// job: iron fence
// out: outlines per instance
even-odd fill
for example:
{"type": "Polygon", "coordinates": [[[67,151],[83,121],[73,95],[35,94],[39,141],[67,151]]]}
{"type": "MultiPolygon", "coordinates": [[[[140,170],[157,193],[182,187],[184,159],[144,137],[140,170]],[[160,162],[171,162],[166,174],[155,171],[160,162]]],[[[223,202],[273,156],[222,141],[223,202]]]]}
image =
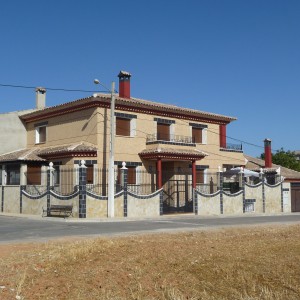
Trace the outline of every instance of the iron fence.
{"type": "MultiPolygon", "coordinates": [[[[180,168],[172,170],[163,170],[162,175],[162,181],[165,197],[165,202],[170,205],[185,206],[192,197],[192,172],[191,168],[185,169],[180,168]]],[[[204,170],[196,173],[196,189],[201,192],[207,194],[212,194],[218,191],[222,187],[223,191],[230,193],[236,193],[243,188],[240,174],[227,176],[222,173],[214,172],[208,172],[204,170]]],[[[70,195],[79,189],[79,167],[67,166],[54,166],[54,168],[50,173],[50,189],[60,195],[70,195]]],[[[128,172],[127,185],[128,190],[138,195],[148,195],[157,191],[157,177],[156,170],[141,170],[135,169],[135,172],[128,172]]],[[[94,193],[98,195],[108,196],[108,169],[92,167],[86,169],[86,190],[94,193]]],[[[24,190],[33,195],[41,195],[47,191],[47,170],[25,172],[27,183],[24,190]]],[[[247,184],[254,185],[260,183],[263,177],[264,182],[274,186],[283,180],[280,175],[274,174],[266,174],[259,177],[244,177],[243,179],[247,184]]],[[[120,168],[115,169],[114,178],[115,194],[123,189],[122,173],[120,168]]]]}
{"type": "Polygon", "coordinates": [[[218,173],[214,172],[206,172],[204,171],[201,177],[196,179],[196,189],[200,192],[204,193],[205,194],[212,194],[218,191],[219,187],[219,177],[218,173]]]}

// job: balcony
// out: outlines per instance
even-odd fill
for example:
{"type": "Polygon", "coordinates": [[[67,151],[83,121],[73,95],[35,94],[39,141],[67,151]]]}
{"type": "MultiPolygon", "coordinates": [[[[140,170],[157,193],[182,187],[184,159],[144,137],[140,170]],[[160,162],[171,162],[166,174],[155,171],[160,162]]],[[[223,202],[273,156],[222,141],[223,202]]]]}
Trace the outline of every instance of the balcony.
{"type": "Polygon", "coordinates": [[[151,134],[147,135],[146,140],[146,144],[154,144],[158,143],[165,144],[174,144],[192,146],[196,146],[195,142],[193,138],[189,136],[176,135],[172,134],[164,134],[158,133],[156,134],[151,134]]]}
{"type": "Polygon", "coordinates": [[[235,144],[227,143],[226,146],[226,148],[223,147],[219,150],[223,151],[236,152],[243,152],[242,145],[243,144],[235,144]]]}

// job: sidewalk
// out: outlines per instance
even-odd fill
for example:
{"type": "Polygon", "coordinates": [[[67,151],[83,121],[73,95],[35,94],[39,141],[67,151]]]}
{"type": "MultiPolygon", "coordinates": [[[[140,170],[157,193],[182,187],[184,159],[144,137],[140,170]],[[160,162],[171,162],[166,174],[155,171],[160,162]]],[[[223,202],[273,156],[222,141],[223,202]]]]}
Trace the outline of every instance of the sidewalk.
{"type": "Polygon", "coordinates": [[[43,217],[40,215],[18,214],[8,213],[0,213],[0,217],[3,216],[8,217],[29,219],[32,220],[39,220],[59,222],[80,223],[84,223],[119,222],[145,221],[148,220],[170,220],[173,218],[182,218],[199,219],[230,218],[234,218],[245,217],[243,218],[252,217],[272,216],[295,215],[300,215],[300,212],[292,213],[263,214],[246,214],[224,215],[215,215],[205,216],[195,215],[194,213],[170,214],[166,214],[158,217],[136,218],[125,217],[119,218],[74,218],[66,217],[68,218],[60,217],[43,217]]]}

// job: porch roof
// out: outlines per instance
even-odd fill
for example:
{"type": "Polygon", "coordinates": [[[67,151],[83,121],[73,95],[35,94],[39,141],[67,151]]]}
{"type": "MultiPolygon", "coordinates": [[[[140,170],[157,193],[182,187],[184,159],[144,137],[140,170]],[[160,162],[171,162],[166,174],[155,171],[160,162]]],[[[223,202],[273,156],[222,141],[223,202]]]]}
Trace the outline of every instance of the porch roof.
{"type": "Polygon", "coordinates": [[[12,152],[7,153],[0,156],[0,162],[4,162],[23,161],[31,161],[42,162],[46,160],[38,156],[38,151],[40,150],[36,148],[32,148],[28,149],[29,148],[25,149],[22,149],[12,152]]]}
{"type": "Polygon", "coordinates": [[[81,141],[80,143],[57,146],[49,147],[40,149],[39,154],[39,156],[47,158],[57,157],[82,156],[97,156],[97,147],[90,145],[85,144],[81,141]]]}
{"type": "Polygon", "coordinates": [[[93,157],[97,156],[97,147],[91,145],[87,145],[82,142],[79,143],[60,146],[56,146],[44,148],[32,148],[22,149],[12,152],[7,153],[0,156],[0,162],[25,161],[29,161],[44,162],[50,159],[55,158],[67,157],[82,156],[93,156],[93,157]]]}
{"type": "Polygon", "coordinates": [[[163,148],[157,148],[153,149],[146,149],[139,153],[139,157],[146,159],[160,159],[179,160],[183,160],[185,161],[198,160],[202,159],[209,154],[206,154],[206,153],[196,149],[190,150],[175,149],[163,148]]]}

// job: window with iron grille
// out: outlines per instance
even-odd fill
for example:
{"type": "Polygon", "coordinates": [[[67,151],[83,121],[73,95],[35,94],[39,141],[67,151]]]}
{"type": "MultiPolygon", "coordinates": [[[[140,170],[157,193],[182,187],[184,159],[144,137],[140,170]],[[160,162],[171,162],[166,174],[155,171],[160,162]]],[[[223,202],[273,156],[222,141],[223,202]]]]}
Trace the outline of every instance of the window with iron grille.
{"type": "Polygon", "coordinates": [[[20,183],[20,165],[7,165],[6,168],[7,176],[7,180],[6,184],[9,185],[19,185],[20,183]]]}

